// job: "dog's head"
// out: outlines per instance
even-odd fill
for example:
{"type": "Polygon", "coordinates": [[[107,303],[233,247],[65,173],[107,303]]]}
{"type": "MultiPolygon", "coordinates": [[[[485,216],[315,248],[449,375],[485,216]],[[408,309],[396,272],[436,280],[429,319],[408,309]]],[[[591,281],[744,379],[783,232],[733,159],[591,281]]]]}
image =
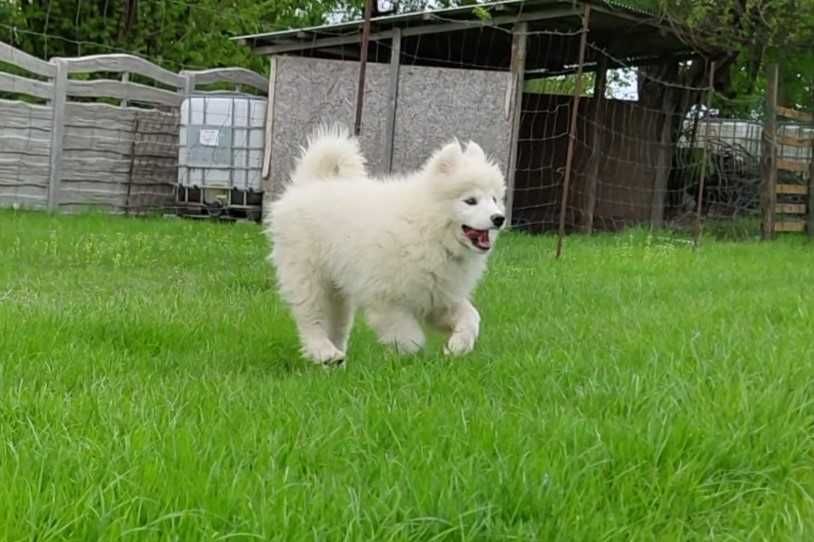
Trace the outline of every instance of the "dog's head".
{"type": "Polygon", "coordinates": [[[463,149],[457,140],[437,151],[427,162],[424,167],[425,180],[430,183],[430,188],[437,202],[445,207],[445,214],[449,217],[455,238],[465,247],[479,253],[486,253],[490,250],[499,230],[505,223],[505,184],[504,177],[498,166],[488,158],[480,146],[473,142],[469,141],[463,149]]]}

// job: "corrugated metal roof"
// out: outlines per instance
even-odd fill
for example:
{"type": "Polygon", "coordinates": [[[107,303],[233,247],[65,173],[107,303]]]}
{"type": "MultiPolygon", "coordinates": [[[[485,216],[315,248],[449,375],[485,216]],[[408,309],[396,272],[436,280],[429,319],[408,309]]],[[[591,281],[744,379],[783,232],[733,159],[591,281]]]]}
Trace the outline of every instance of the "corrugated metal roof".
{"type": "MultiPolygon", "coordinates": [[[[390,28],[409,25],[416,23],[428,24],[432,22],[453,19],[460,21],[470,21],[474,24],[489,24],[488,20],[482,20],[478,12],[485,9],[492,17],[513,13],[527,13],[531,11],[542,11],[564,5],[601,4],[608,10],[616,10],[644,18],[654,18],[655,13],[615,0],[595,0],[590,2],[555,0],[503,0],[481,4],[412,12],[400,14],[381,16],[371,20],[377,28],[390,28]]],[[[363,25],[363,19],[356,20],[254,34],[236,36],[231,39],[246,43],[262,40],[268,42],[290,38],[302,38],[306,35],[314,35],[341,34],[357,30],[363,25]]]]}

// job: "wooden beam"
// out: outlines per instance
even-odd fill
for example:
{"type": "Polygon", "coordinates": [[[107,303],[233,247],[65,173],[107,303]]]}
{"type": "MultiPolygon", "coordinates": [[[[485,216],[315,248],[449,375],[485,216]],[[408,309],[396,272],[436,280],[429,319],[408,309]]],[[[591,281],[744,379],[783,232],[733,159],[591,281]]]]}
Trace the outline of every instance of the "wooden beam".
{"type": "Polygon", "coordinates": [[[510,229],[512,222],[516,180],[520,128],[522,120],[522,104],[524,85],[524,77],[527,52],[527,45],[528,23],[520,22],[515,25],[513,32],[511,58],[511,78],[508,90],[506,114],[511,118],[510,153],[507,165],[507,186],[505,208],[506,223],[510,229]]]}
{"type": "MultiPolygon", "coordinates": [[[[265,122],[265,134],[264,151],[262,171],[262,177],[267,180],[267,185],[270,172],[273,131],[273,126],[275,99],[276,79],[278,68],[277,56],[270,57],[270,65],[269,86],[266,117],[265,122]]],[[[266,187],[269,193],[272,191],[270,185],[266,187]]]]}
{"type": "Polygon", "coordinates": [[[810,191],[808,186],[803,185],[787,184],[776,184],[776,194],[795,195],[808,195],[810,191]]]}
{"type": "Polygon", "coordinates": [[[47,100],[51,98],[53,91],[49,83],[7,73],[0,72],[0,91],[23,94],[47,100]]]}
{"type": "Polygon", "coordinates": [[[51,137],[51,145],[49,167],[48,202],[48,211],[53,211],[58,208],[59,191],[62,173],[62,162],[65,127],[65,116],[68,76],[68,67],[65,61],[58,59],[52,60],[56,70],[53,81],[52,110],[51,137]]]}
{"type": "Polygon", "coordinates": [[[809,164],[808,183],[808,204],[807,227],[807,232],[809,237],[814,237],[814,142],[812,142],[811,151],[811,160],[809,164]]]}
{"type": "Polygon", "coordinates": [[[814,114],[812,113],[800,111],[785,107],[781,106],[777,106],[777,115],[786,118],[795,120],[806,123],[810,123],[814,122],[814,114]]]}
{"type": "Polygon", "coordinates": [[[777,222],[774,226],[774,232],[806,232],[806,222],[802,221],[784,221],[782,222],[777,222]]]}
{"type": "Polygon", "coordinates": [[[398,92],[400,72],[401,42],[401,33],[397,28],[394,32],[391,44],[389,83],[388,93],[389,109],[387,115],[385,131],[384,152],[385,173],[389,174],[392,173],[394,146],[395,139],[396,121],[396,117],[398,105],[398,92]]]}
{"type": "MultiPolygon", "coordinates": [[[[407,37],[472,29],[493,27],[521,22],[539,21],[573,15],[579,15],[580,11],[573,8],[563,8],[541,13],[525,13],[515,16],[514,15],[494,17],[487,22],[467,21],[432,24],[404,28],[401,32],[403,37],[407,37]]],[[[276,45],[257,46],[252,49],[255,54],[266,55],[277,54],[360,43],[361,37],[358,32],[350,35],[334,37],[316,37],[307,41],[289,41],[276,45]]],[[[371,33],[369,40],[374,41],[392,38],[392,30],[371,33]]]]}
{"type": "Polygon", "coordinates": [[[790,203],[777,203],[775,207],[775,212],[779,214],[785,214],[802,215],[806,214],[806,204],[790,203]]]}
{"type": "Polygon", "coordinates": [[[133,55],[121,54],[105,54],[73,58],[67,58],[61,59],[68,65],[68,73],[80,73],[105,72],[121,73],[129,72],[148,77],[156,81],[175,88],[183,87],[183,79],[180,75],[160,67],[142,58],[133,55]]]}
{"type": "MultiPolygon", "coordinates": [[[[702,156],[696,216],[694,243],[694,247],[698,247],[701,241],[701,237],[703,232],[703,201],[705,186],[707,167],[708,148],[709,149],[708,141],[705,141],[702,151],[702,156]]],[[[708,74],[708,87],[706,91],[705,102],[705,107],[706,111],[710,111],[711,107],[711,102],[714,91],[716,63],[710,60],[708,74]]]]}
{"type": "Polygon", "coordinates": [[[767,103],[766,120],[763,132],[762,143],[763,148],[762,155],[762,213],[763,217],[762,232],[762,238],[766,240],[771,239],[775,233],[774,220],[774,212],[777,199],[777,147],[776,143],[777,127],[777,108],[779,65],[775,63],[768,66],[767,81],[767,103]]]}
{"type": "Polygon", "coordinates": [[[807,173],[809,169],[809,164],[807,161],[787,159],[777,159],[777,169],[785,171],[800,173],[807,173]]]}
{"type": "Polygon", "coordinates": [[[810,146],[814,145],[814,137],[800,137],[785,135],[780,135],[776,138],[779,145],[800,148],[806,148],[810,146]]]}
{"type": "Polygon", "coordinates": [[[56,73],[56,69],[54,65],[31,55],[0,41],[0,61],[14,65],[34,74],[44,77],[53,78],[56,73]]]}
{"type": "Polygon", "coordinates": [[[264,77],[251,70],[240,68],[216,68],[216,69],[193,71],[186,71],[181,73],[188,74],[193,74],[196,85],[203,85],[224,82],[250,86],[257,90],[265,93],[269,91],[269,81],[264,77]]]}
{"type": "Polygon", "coordinates": [[[93,98],[107,97],[125,100],[160,104],[175,107],[179,106],[183,100],[183,96],[175,92],[165,90],[136,83],[102,79],[98,80],[86,81],[68,80],[67,85],[67,92],[69,96],[93,98]]]}

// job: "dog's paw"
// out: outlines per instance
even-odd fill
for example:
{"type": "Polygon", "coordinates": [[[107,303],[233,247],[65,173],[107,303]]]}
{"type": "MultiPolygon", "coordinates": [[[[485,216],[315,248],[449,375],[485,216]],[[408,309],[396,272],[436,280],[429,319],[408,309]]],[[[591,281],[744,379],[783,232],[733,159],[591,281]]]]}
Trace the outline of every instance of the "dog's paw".
{"type": "Polygon", "coordinates": [[[327,344],[318,348],[312,348],[305,352],[305,355],[313,362],[324,367],[337,367],[344,366],[346,356],[344,352],[336,348],[331,344],[327,344]]]}
{"type": "Polygon", "coordinates": [[[450,356],[461,356],[469,353],[474,349],[476,338],[475,336],[467,334],[453,334],[447,343],[444,348],[444,354],[450,356]]]}

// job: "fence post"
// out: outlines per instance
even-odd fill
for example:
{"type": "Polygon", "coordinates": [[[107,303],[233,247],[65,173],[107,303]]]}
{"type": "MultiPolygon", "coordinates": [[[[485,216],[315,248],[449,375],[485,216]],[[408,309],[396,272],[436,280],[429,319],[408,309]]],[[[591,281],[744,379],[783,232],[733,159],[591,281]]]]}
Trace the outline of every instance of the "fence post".
{"type": "MultiPolygon", "coordinates": [[[[130,77],[130,76],[129,72],[123,72],[121,76],[121,82],[126,84],[129,83],[130,77]]],[[[125,98],[120,101],[120,107],[127,107],[128,105],[128,100],[125,98]]]]}
{"type": "Polygon", "coordinates": [[[361,44],[359,67],[358,86],[356,98],[354,132],[354,136],[360,136],[365,98],[366,78],[366,73],[368,58],[369,39],[370,33],[372,11],[374,0],[366,0],[364,10],[364,20],[362,29],[361,44]]]}
{"type": "Polygon", "coordinates": [[[385,174],[391,174],[392,172],[396,116],[398,107],[398,92],[400,67],[401,47],[401,29],[395,28],[393,32],[390,63],[390,74],[388,95],[390,108],[387,114],[384,147],[384,152],[385,174]]]}
{"type": "Polygon", "coordinates": [[[48,208],[50,212],[58,208],[59,187],[62,176],[62,166],[67,88],[68,65],[66,61],[61,59],[52,59],[51,63],[55,66],[56,70],[53,82],[52,116],[51,131],[48,195],[48,208]]]}
{"type": "Polygon", "coordinates": [[[774,223],[777,194],[776,195],[777,175],[777,146],[776,139],[779,66],[776,62],[768,66],[767,83],[767,98],[766,117],[764,125],[762,141],[762,212],[763,216],[762,227],[762,240],[772,239],[774,235],[774,223]]]}
{"type": "MultiPolygon", "coordinates": [[[[700,243],[701,237],[703,230],[703,199],[705,187],[709,141],[705,137],[702,151],[701,170],[700,174],[694,241],[694,247],[697,248],[700,243]]],[[[715,72],[715,61],[711,61],[709,65],[709,84],[705,98],[705,106],[707,117],[710,113],[712,96],[714,92],[715,72]]],[[[705,134],[710,134],[709,125],[707,124],[705,134]]]]}
{"type": "Polygon", "coordinates": [[[814,238],[814,139],[812,139],[810,149],[811,154],[809,158],[808,196],[807,201],[807,236],[810,238],[814,238]]]}
{"type": "Polygon", "coordinates": [[[507,186],[505,208],[506,223],[511,229],[513,218],[513,209],[516,183],[517,161],[519,142],[519,136],[522,117],[522,106],[525,77],[525,69],[527,46],[528,24],[524,22],[517,22],[513,29],[513,35],[511,65],[511,82],[509,88],[508,105],[507,114],[512,115],[510,147],[510,154],[507,166],[507,186]]]}
{"type": "Polygon", "coordinates": [[[603,54],[598,60],[594,86],[594,108],[592,119],[590,142],[592,149],[587,168],[588,174],[588,182],[583,223],[583,232],[589,235],[593,233],[597,195],[597,190],[601,153],[600,139],[602,134],[600,130],[600,115],[605,104],[605,94],[607,86],[607,75],[608,57],[603,54]]]}
{"type": "Polygon", "coordinates": [[[265,122],[265,132],[264,151],[262,171],[262,177],[265,182],[264,187],[264,191],[271,195],[270,172],[272,153],[273,121],[274,112],[276,81],[278,67],[277,56],[271,56],[270,60],[269,89],[267,99],[267,108],[265,122]]]}
{"type": "Polygon", "coordinates": [[[556,248],[556,259],[561,256],[563,240],[565,233],[565,223],[571,175],[573,165],[577,132],[578,109],[582,92],[582,79],[589,27],[591,4],[585,3],[582,21],[582,28],[575,83],[569,126],[569,137],[561,202],[557,243],[556,248]]]}

